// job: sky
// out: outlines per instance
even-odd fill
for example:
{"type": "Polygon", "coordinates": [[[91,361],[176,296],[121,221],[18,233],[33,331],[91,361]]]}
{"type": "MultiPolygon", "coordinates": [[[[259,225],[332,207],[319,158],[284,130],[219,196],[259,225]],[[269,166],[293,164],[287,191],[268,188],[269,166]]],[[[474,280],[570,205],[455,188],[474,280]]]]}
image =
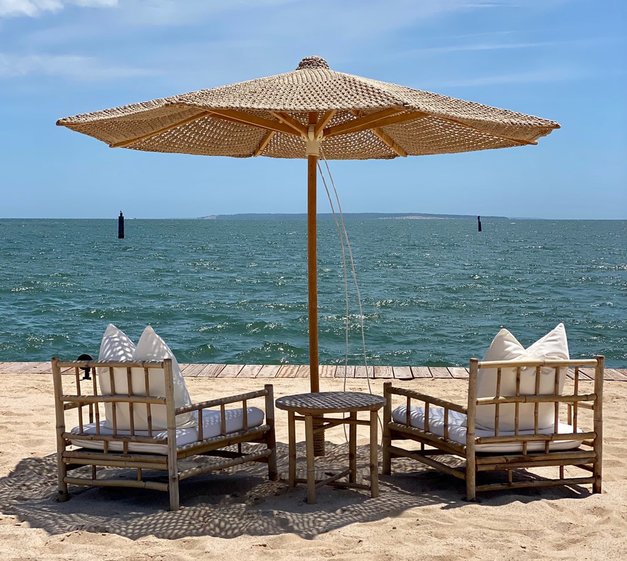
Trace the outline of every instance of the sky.
{"type": "MultiPolygon", "coordinates": [[[[306,213],[306,164],[304,160],[242,159],[148,153],[115,148],[55,124],[58,118],[294,70],[304,56],[320,55],[336,70],[544,117],[559,122],[562,127],[533,146],[471,153],[364,161],[330,162],[344,212],[434,213],[546,218],[627,219],[627,3],[623,0],[318,0],[0,0],[0,218],[112,218],[122,210],[128,218],[183,218],[236,213],[306,213]]],[[[325,213],[330,209],[321,188],[318,210],[325,213]]]]}

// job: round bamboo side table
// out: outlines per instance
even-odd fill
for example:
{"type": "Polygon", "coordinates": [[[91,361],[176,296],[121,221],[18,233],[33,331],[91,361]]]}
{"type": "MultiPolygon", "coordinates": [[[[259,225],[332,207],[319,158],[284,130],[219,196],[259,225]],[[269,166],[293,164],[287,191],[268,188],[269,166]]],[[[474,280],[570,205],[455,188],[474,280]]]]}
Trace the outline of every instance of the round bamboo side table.
{"type": "Polygon", "coordinates": [[[307,503],[316,504],[316,487],[325,484],[364,489],[369,489],[372,497],[379,496],[377,451],[378,433],[378,411],[384,404],[384,397],[358,392],[317,392],[315,393],[299,394],[282,397],[276,400],[276,408],[288,411],[289,465],[288,485],[293,488],[297,482],[307,482],[307,503]],[[349,425],[349,467],[326,479],[316,480],[314,452],[314,433],[339,425],[349,425]],[[356,440],[358,424],[370,427],[369,459],[370,485],[356,483],[357,465],[356,440]],[[306,461],[306,480],[296,480],[296,448],[295,425],[296,420],[305,422],[306,461]],[[348,413],[348,417],[324,417],[335,413],[348,413]],[[368,419],[358,419],[358,412],[369,412],[368,419]],[[349,481],[338,481],[347,476],[349,481]]]}

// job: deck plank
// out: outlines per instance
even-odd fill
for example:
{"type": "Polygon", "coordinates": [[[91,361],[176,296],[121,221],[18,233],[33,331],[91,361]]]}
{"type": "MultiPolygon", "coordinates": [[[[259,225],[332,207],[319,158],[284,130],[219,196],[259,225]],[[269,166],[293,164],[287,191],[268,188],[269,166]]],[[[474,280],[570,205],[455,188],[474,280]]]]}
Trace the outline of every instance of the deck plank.
{"type": "MultiPolygon", "coordinates": [[[[251,378],[309,378],[309,365],[300,365],[278,364],[272,365],[250,364],[233,364],[205,363],[201,364],[183,363],[179,366],[184,377],[209,377],[228,378],[232,377],[251,378]]],[[[385,365],[370,367],[347,365],[346,378],[364,378],[368,375],[377,379],[389,379],[408,380],[417,378],[468,379],[468,369],[463,367],[389,366],[385,365]]],[[[49,362],[0,362],[0,376],[8,375],[51,374],[51,366],[49,362]]],[[[345,367],[341,365],[320,365],[320,376],[324,378],[343,378],[345,367]]],[[[605,381],[627,382],[627,369],[615,368],[605,368],[605,381]]],[[[581,368],[580,373],[580,381],[589,381],[594,379],[594,368],[581,368]]],[[[573,369],[568,369],[567,376],[573,379],[573,369]]]]}
{"type": "Polygon", "coordinates": [[[590,380],[594,380],[594,369],[590,368],[581,368],[579,369],[581,376],[580,380],[581,379],[586,380],[586,379],[590,380]]]}
{"type": "Polygon", "coordinates": [[[413,379],[411,367],[407,366],[392,366],[393,372],[393,378],[400,380],[409,380],[413,379]]]}
{"type": "Polygon", "coordinates": [[[239,378],[256,378],[260,370],[262,369],[263,365],[259,364],[247,364],[241,369],[237,376],[239,378]]]}
{"type": "Polygon", "coordinates": [[[431,378],[432,376],[430,371],[428,367],[418,366],[413,366],[411,367],[412,373],[414,378],[431,378]]]}
{"type": "Polygon", "coordinates": [[[604,369],[604,379],[610,381],[627,381],[627,370],[611,369],[604,369]]]}
{"type": "Polygon", "coordinates": [[[205,365],[203,364],[188,364],[184,370],[182,368],[182,372],[184,376],[189,377],[197,377],[205,365]]]}
{"type": "Polygon", "coordinates": [[[309,378],[310,374],[310,368],[308,364],[306,365],[300,365],[296,374],[297,379],[298,378],[309,378]]]}
{"type": "Polygon", "coordinates": [[[355,378],[355,365],[349,365],[339,364],[335,372],[335,378],[355,378]]]}
{"type": "Polygon", "coordinates": [[[433,378],[448,378],[448,379],[452,378],[452,375],[446,367],[429,367],[429,369],[433,378]]]}
{"type": "Polygon", "coordinates": [[[199,377],[217,377],[219,374],[226,366],[225,364],[209,363],[211,364],[205,364],[204,367],[198,374],[199,377]]]}
{"type": "Polygon", "coordinates": [[[275,377],[282,378],[293,378],[297,377],[297,373],[300,365],[283,364],[279,369],[275,377]]]}
{"type": "Polygon", "coordinates": [[[242,369],[244,368],[244,364],[230,364],[225,366],[225,367],[218,375],[219,378],[228,378],[237,377],[242,369]]]}
{"type": "Polygon", "coordinates": [[[371,366],[366,367],[365,365],[359,365],[355,367],[355,378],[368,378],[368,377],[372,378],[373,376],[373,367],[371,366]]]}
{"type": "Polygon", "coordinates": [[[277,377],[277,374],[281,366],[282,365],[263,365],[259,371],[256,377],[261,378],[273,378],[277,377]]]}
{"type": "Polygon", "coordinates": [[[374,379],[390,379],[394,378],[393,369],[391,366],[382,366],[378,365],[374,367],[374,379]]]}
{"type": "Polygon", "coordinates": [[[469,375],[468,369],[467,369],[463,367],[450,367],[448,368],[453,378],[460,379],[466,379],[470,376],[469,375]]]}

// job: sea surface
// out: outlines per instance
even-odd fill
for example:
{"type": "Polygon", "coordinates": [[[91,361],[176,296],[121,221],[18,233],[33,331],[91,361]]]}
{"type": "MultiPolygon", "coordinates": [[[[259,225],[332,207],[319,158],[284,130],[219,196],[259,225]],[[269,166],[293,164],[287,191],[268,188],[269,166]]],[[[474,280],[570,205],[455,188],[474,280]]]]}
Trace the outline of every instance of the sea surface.
{"type": "MultiPolygon", "coordinates": [[[[306,219],[302,216],[254,217],[208,220],[126,220],[126,239],[117,240],[117,220],[0,220],[0,361],[47,361],[54,355],[70,360],[85,352],[97,357],[100,339],[107,324],[113,322],[136,341],[148,323],[165,339],[181,362],[256,363],[307,363],[306,219]]],[[[561,322],[565,323],[572,357],[605,354],[608,367],[627,367],[627,221],[566,221],[484,218],[481,234],[474,219],[386,219],[376,216],[348,215],[345,219],[353,250],[362,301],[367,363],[390,365],[465,365],[471,356],[481,357],[500,327],[507,327],[526,347],[561,322]]],[[[319,218],[319,322],[321,363],[364,364],[356,290],[350,283],[348,316],[340,246],[335,222],[329,215],[319,218]]]]}

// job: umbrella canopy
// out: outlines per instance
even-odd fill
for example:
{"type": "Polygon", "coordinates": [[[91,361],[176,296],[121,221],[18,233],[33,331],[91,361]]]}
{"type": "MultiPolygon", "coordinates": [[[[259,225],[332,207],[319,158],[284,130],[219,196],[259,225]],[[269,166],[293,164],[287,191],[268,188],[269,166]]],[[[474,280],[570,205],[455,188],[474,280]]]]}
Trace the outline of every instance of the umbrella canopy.
{"type": "Polygon", "coordinates": [[[317,159],[321,154],[327,159],[387,159],[402,156],[453,153],[536,144],[538,139],[560,126],[556,122],[515,112],[331,70],[321,57],[306,57],[295,71],[220,87],[60,119],[57,124],[94,137],[112,146],[147,151],[240,157],[263,156],[282,158],[308,158],[308,260],[310,363],[312,392],[319,390],[318,371],[316,240],[316,189],[317,159]]]}

